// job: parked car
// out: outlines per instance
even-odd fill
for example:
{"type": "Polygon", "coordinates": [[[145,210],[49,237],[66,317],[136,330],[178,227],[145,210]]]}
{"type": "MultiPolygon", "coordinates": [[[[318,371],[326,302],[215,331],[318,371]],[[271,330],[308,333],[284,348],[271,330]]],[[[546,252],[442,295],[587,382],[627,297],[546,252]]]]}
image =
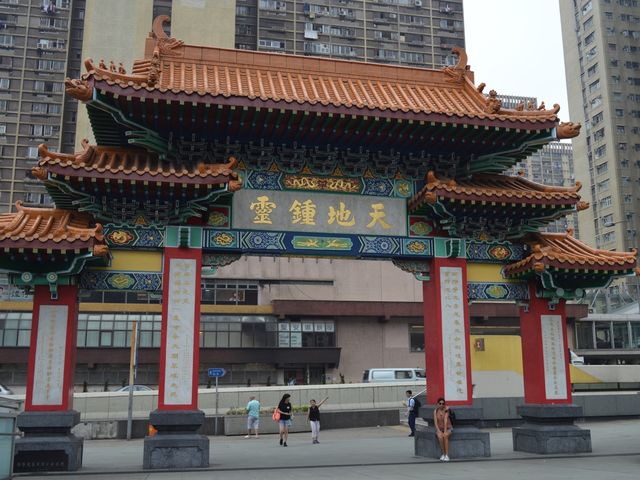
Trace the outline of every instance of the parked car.
{"type": "MultiPolygon", "coordinates": [[[[147,386],[143,385],[133,385],[133,389],[134,392],[139,391],[152,391],[153,389],[147,386]]],[[[128,385],[115,390],[117,392],[129,392],[132,387],[132,386],[128,385]]]]}
{"type": "Polygon", "coordinates": [[[0,395],[13,395],[13,391],[10,389],[1,384],[0,385],[0,395]]]}
{"type": "Polygon", "coordinates": [[[584,365],[585,363],[584,358],[583,356],[579,356],[574,352],[570,349],[570,360],[571,364],[576,365],[584,365]]]}
{"type": "Polygon", "coordinates": [[[426,378],[425,370],[416,368],[374,368],[363,371],[363,382],[367,383],[376,382],[408,382],[412,381],[425,380],[426,378]]]}

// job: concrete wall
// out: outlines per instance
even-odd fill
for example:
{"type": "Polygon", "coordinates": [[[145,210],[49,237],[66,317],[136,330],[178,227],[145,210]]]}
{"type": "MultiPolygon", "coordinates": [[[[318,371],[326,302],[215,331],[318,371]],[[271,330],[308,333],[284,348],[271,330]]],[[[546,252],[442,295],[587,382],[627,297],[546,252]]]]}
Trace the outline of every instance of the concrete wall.
{"type": "MultiPolygon", "coordinates": [[[[91,57],[96,63],[103,58],[108,66],[111,59],[117,64],[121,61],[127,72],[131,71],[134,59],[143,59],[145,40],[151,30],[153,11],[153,0],[108,0],[86,0],[82,56],[83,60],[91,57]],[[115,34],[110,25],[117,25],[119,34],[115,34]]],[[[76,125],[76,151],[81,151],[81,139],[88,138],[91,144],[95,143],[85,104],[79,101],[76,125]]],[[[82,72],[86,71],[82,65],[82,72]]]]}
{"type": "Polygon", "coordinates": [[[336,301],[377,301],[422,302],[422,285],[411,275],[394,266],[390,261],[332,259],[259,257],[245,256],[239,260],[218,270],[215,277],[229,279],[258,279],[263,280],[276,279],[282,281],[305,281],[332,282],[328,285],[308,284],[265,284],[260,291],[260,304],[268,304],[274,300],[313,300],[336,301]]]}
{"type": "Polygon", "coordinates": [[[343,374],[347,382],[362,382],[362,373],[365,369],[376,368],[410,367],[425,368],[425,352],[411,352],[409,344],[409,319],[393,318],[386,322],[382,322],[371,318],[342,318],[336,324],[336,332],[337,346],[342,348],[340,365],[333,377],[337,378],[339,373],[343,374]]]}
{"type": "MultiPolygon", "coordinates": [[[[231,408],[244,408],[250,395],[255,395],[260,402],[263,409],[271,409],[276,406],[284,393],[290,393],[293,406],[308,405],[310,399],[322,400],[328,395],[329,399],[323,408],[330,410],[352,410],[390,408],[402,408],[406,390],[411,389],[417,392],[423,389],[422,383],[403,382],[390,384],[368,384],[274,387],[240,388],[219,388],[218,414],[226,414],[231,408]]],[[[94,393],[75,393],[74,398],[74,408],[80,412],[82,421],[97,420],[113,421],[127,419],[128,393],[112,392],[96,392],[94,393]]],[[[134,393],[133,418],[147,418],[149,413],[157,407],[157,391],[150,392],[138,392],[134,393]]],[[[208,415],[214,415],[216,411],[215,389],[199,389],[198,407],[208,415]]]]}
{"type": "Polygon", "coordinates": [[[211,46],[227,48],[235,48],[235,0],[173,0],[172,7],[171,36],[184,41],[185,44],[211,46]]]}

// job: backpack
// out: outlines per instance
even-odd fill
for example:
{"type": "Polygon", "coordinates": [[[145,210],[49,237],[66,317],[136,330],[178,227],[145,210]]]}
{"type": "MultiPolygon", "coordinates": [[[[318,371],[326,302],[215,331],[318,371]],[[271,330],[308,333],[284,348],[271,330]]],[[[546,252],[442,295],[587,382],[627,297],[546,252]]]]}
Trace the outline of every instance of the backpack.
{"type": "Polygon", "coordinates": [[[456,418],[455,412],[450,408],[448,409],[449,417],[449,421],[452,427],[454,425],[456,418]]]}
{"type": "Polygon", "coordinates": [[[419,410],[421,406],[421,402],[419,401],[417,397],[413,397],[414,402],[414,406],[412,410],[412,413],[417,416],[418,414],[419,416],[419,410]]]}

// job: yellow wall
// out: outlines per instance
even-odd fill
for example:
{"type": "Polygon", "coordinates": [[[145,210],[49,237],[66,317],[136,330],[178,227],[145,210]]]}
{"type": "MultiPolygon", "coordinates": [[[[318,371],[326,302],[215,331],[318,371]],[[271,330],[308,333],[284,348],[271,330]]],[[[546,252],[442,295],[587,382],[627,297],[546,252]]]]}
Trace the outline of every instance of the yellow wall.
{"type": "Polygon", "coordinates": [[[138,251],[116,250],[112,252],[112,259],[111,266],[107,267],[95,267],[90,269],[95,270],[118,270],[125,271],[148,272],[158,272],[162,271],[162,261],[163,257],[161,252],[147,251],[138,251]]]}
{"type": "Polygon", "coordinates": [[[519,336],[511,335],[470,335],[470,354],[472,370],[477,371],[513,371],[522,375],[523,371],[522,364],[522,357],[521,340],[519,336]],[[475,351],[475,341],[478,337],[484,339],[484,351],[475,351]]]}
{"type": "MultiPolygon", "coordinates": [[[[153,0],[87,0],[85,12],[82,59],[92,58],[96,64],[100,59],[104,59],[107,65],[112,59],[117,66],[120,61],[126,70],[130,73],[134,60],[144,58],[144,50],[145,40],[151,30],[153,13],[153,0]]],[[[76,126],[76,150],[81,151],[80,141],[84,138],[88,138],[92,144],[95,142],[84,103],[79,102],[76,126]]],[[[82,70],[84,74],[85,69],[83,64],[82,70]]]]}
{"type": "Polygon", "coordinates": [[[236,4],[235,0],[173,0],[172,6],[171,33],[172,37],[182,40],[187,44],[219,47],[226,48],[235,48],[235,14],[236,4]]]}
{"type": "Polygon", "coordinates": [[[509,282],[502,276],[501,272],[502,264],[493,264],[467,263],[467,274],[469,282],[495,282],[500,283],[509,282]]]}

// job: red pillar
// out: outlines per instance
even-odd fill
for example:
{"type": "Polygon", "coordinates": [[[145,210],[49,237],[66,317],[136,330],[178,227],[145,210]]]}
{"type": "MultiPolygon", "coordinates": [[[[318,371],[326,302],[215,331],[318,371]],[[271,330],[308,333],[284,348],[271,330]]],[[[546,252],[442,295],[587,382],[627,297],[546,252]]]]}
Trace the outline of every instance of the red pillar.
{"type": "Polygon", "coordinates": [[[73,394],[75,366],[78,301],[78,289],[77,285],[57,286],[58,296],[56,300],[51,299],[51,293],[48,285],[36,285],[33,302],[32,325],[29,353],[25,411],[37,411],[50,412],[71,410],[73,406],[73,394]]]}
{"type": "Polygon", "coordinates": [[[200,318],[202,250],[198,248],[180,248],[166,247],[164,251],[162,325],[158,410],[197,410],[197,399],[199,360],[199,340],[200,318]]]}
{"type": "Polygon", "coordinates": [[[433,405],[439,397],[444,397],[450,405],[472,405],[472,389],[469,344],[469,320],[466,259],[454,258],[433,258],[430,267],[430,280],[423,282],[424,325],[427,381],[427,403],[433,405]]]}
{"type": "Polygon", "coordinates": [[[572,404],[566,325],[565,299],[551,307],[548,299],[536,298],[536,285],[530,282],[529,291],[530,298],[528,306],[520,309],[520,323],[523,359],[523,366],[525,397],[525,404],[572,404]]]}

